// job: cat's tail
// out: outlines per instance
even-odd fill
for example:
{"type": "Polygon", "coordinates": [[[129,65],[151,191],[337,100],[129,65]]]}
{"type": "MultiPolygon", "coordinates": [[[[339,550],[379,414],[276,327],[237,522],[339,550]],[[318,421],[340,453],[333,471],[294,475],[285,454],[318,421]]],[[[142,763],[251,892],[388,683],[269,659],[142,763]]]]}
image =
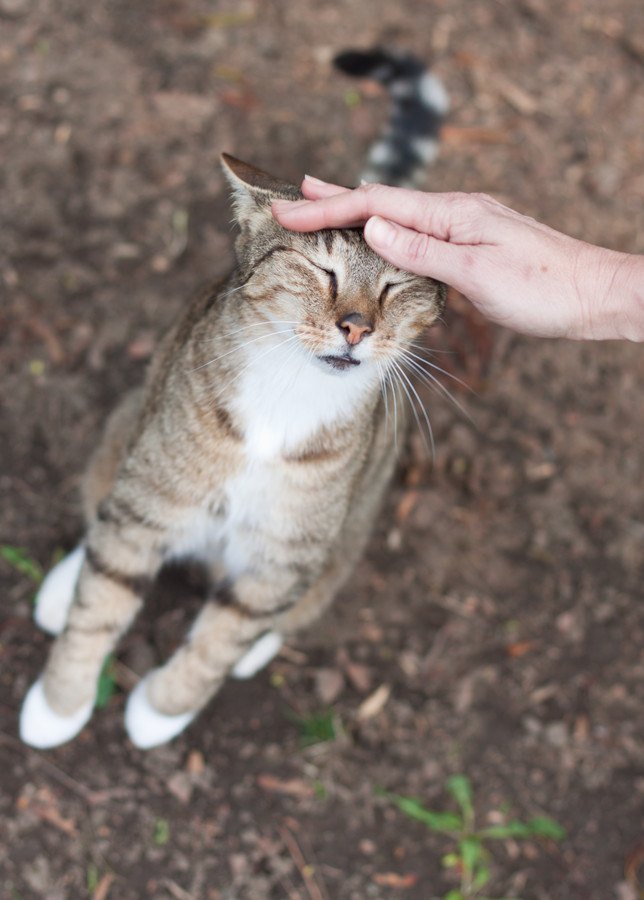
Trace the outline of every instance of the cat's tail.
{"type": "Polygon", "coordinates": [[[360,176],[361,180],[405,187],[416,187],[421,182],[426,168],[434,161],[438,152],[440,128],[449,108],[448,95],[441,81],[427,69],[424,63],[413,56],[379,48],[366,51],[350,50],[341,53],[333,60],[336,67],[345,74],[355,77],[370,78],[385,85],[392,99],[392,110],[389,121],[383,133],[372,146],[368,154],[366,166],[360,176]]]}

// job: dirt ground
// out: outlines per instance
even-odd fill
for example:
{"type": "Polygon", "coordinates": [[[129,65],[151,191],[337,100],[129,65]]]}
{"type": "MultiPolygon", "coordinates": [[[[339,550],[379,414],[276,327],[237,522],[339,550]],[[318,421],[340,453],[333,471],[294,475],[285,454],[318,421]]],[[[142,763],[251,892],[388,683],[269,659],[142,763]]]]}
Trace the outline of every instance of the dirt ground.
{"type": "MultiPolygon", "coordinates": [[[[449,351],[436,359],[474,391],[443,379],[475,424],[439,394],[422,391],[438,444],[430,465],[418,434],[412,437],[365,559],[325,619],[249,683],[230,683],[185,735],[165,748],[140,753],[126,740],[121,719],[126,691],[149,666],[168,655],[199,605],[199,575],[169,571],[122,647],[114,670],[119,689],[74,743],[51,752],[30,751],[16,740],[20,699],[44,662],[49,642],[30,621],[34,581],[1,559],[0,690],[0,895],[4,898],[192,898],[198,900],[441,898],[456,882],[440,863],[451,841],[398,812],[377,790],[419,797],[432,809],[450,808],[444,781],[455,772],[470,777],[481,824],[548,814],[568,830],[564,841],[503,841],[494,846],[489,896],[540,900],[636,900],[644,895],[644,618],[641,601],[644,570],[644,352],[627,344],[586,345],[530,340],[486,325],[461,297],[453,296],[445,327],[427,336],[427,345],[449,351]],[[306,718],[331,707],[337,737],[306,748],[293,714],[306,718]]],[[[620,250],[644,253],[644,8],[639,0],[431,0],[299,2],[152,0],[148,3],[0,0],[1,199],[0,286],[0,545],[21,548],[44,569],[79,539],[78,477],[106,414],[124,389],[140,380],[155,341],[197,285],[226,271],[231,257],[230,211],[217,159],[223,149],[296,181],[304,171],[350,183],[387,110],[380,91],[334,74],[329,61],[340,48],[393,42],[430,59],[450,91],[453,109],[428,187],[483,191],[568,232],[620,250]]]]}

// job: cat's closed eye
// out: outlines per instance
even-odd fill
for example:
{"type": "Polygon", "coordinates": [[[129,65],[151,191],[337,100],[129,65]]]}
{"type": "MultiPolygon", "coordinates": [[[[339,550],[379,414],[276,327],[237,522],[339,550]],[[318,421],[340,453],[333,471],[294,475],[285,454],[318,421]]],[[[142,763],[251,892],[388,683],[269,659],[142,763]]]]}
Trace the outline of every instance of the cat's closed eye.
{"type": "Polygon", "coordinates": [[[333,299],[335,300],[337,296],[338,288],[338,281],[337,276],[334,270],[330,269],[322,269],[329,277],[331,292],[333,299]]]}

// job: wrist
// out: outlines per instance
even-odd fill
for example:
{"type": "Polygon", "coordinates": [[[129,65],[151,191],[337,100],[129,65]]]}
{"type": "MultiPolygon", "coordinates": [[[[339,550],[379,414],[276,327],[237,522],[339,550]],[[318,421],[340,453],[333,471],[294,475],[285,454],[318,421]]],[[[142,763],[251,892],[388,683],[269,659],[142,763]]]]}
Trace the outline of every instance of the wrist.
{"type": "Polygon", "coordinates": [[[589,339],[618,339],[644,342],[644,257],[590,246],[587,254],[582,254],[583,274],[586,290],[580,287],[579,294],[586,296],[586,313],[583,317],[579,337],[589,339]]]}

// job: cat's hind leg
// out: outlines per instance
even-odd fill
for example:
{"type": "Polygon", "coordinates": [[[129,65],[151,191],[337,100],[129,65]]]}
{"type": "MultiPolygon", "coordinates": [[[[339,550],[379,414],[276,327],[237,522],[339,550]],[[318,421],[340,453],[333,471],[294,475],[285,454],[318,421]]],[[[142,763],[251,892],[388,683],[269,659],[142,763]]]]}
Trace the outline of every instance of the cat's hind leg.
{"type": "Polygon", "coordinates": [[[36,623],[43,631],[56,636],[63,632],[73,600],[76,586],[85,557],[85,549],[81,544],[57,564],[47,575],[41,585],[35,598],[34,619],[36,623]]]}
{"type": "MultiPolygon", "coordinates": [[[[201,701],[196,709],[174,714],[164,714],[153,706],[148,694],[148,690],[153,679],[160,676],[163,670],[154,670],[140,681],[128,699],[125,718],[126,729],[132,742],[141,749],[147,749],[167,742],[184,731],[196,716],[201,706],[201,701]]],[[[277,654],[283,643],[283,637],[276,631],[269,631],[259,638],[247,652],[233,667],[231,673],[233,677],[239,680],[249,679],[266,666],[277,654]]],[[[218,683],[211,681],[210,685],[204,687],[202,698],[209,699],[218,683]]]]}
{"type": "Polygon", "coordinates": [[[285,641],[283,635],[276,631],[268,631],[260,637],[246,653],[238,661],[232,669],[231,674],[233,678],[240,680],[248,680],[268,665],[279,652],[285,641]]]}
{"type": "Polygon", "coordinates": [[[275,637],[268,638],[272,628],[279,634],[279,618],[300,599],[295,573],[271,570],[261,576],[242,576],[221,598],[221,602],[210,601],[206,603],[196,620],[186,641],[164,666],[149,673],[133,692],[128,701],[125,720],[127,731],[133,743],[140,748],[145,749],[164,743],[180,733],[217,691],[240,660],[256,649],[254,667],[246,666],[247,677],[271,659],[277,649],[275,637]],[[255,645],[263,635],[265,640],[255,645]],[[263,656],[259,660],[259,648],[263,656]]]}

